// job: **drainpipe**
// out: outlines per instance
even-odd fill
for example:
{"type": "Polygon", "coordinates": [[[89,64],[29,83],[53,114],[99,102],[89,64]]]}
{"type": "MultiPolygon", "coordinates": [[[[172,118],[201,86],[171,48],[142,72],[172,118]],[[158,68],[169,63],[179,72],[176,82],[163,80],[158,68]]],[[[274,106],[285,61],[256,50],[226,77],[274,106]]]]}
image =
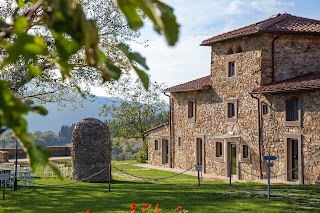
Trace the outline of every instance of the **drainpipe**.
{"type": "Polygon", "coordinates": [[[252,98],[256,99],[258,104],[258,141],[259,157],[259,166],[260,174],[260,178],[263,179],[262,168],[262,164],[261,160],[262,156],[261,147],[261,114],[260,103],[260,99],[256,97],[254,97],[252,93],[250,94],[252,98]]]}
{"type": "Polygon", "coordinates": [[[173,163],[174,149],[172,137],[173,131],[173,100],[170,95],[168,95],[164,92],[163,94],[168,97],[169,97],[169,133],[170,149],[170,163],[169,167],[172,168],[173,168],[173,163]]]}
{"type": "Polygon", "coordinates": [[[272,82],[270,83],[274,83],[275,79],[275,52],[274,54],[275,50],[275,42],[278,38],[279,36],[277,35],[279,34],[275,35],[272,41],[271,49],[272,59],[272,74],[271,78],[272,76],[272,82]]]}

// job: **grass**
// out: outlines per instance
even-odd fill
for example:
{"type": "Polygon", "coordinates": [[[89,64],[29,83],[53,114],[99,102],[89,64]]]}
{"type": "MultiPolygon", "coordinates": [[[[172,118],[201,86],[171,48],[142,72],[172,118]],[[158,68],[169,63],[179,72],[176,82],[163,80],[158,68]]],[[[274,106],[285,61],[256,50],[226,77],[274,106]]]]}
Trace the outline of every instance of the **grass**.
{"type": "MultiPolygon", "coordinates": [[[[254,183],[234,183],[231,189],[227,183],[208,181],[202,181],[199,188],[196,177],[185,175],[180,175],[172,178],[159,181],[144,181],[137,179],[113,169],[113,179],[111,188],[111,192],[108,192],[108,184],[104,183],[83,183],[69,184],[72,180],[66,180],[62,181],[54,178],[44,178],[41,168],[35,180],[35,187],[31,188],[25,188],[14,191],[6,189],[6,199],[1,201],[0,204],[4,209],[4,213],[45,213],[49,212],[64,213],[74,213],[78,211],[84,213],[86,209],[90,209],[92,213],[98,213],[113,212],[117,213],[124,212],[130,212],[129,207],[132,202],[136,203],[140,207],[147,203],[155,204],[159,203],[164,212],[171,212],[178,204],[191,212],[262,212],[319,212],[320,206],[320,187],[317,185],[293,186],[272,186],[271,194],[272,192],[271,202],[267,202],[266,192],[267,186],[254,183]],[[62,184],[58,187],[48,185],[49,184],[62,184]]],[[[112,161],[113,165],[127,173],[150,178],[158,178],[172,175],[175,173],[153,170],[149,170],[134,166],[135,161],[112,161]]]]}

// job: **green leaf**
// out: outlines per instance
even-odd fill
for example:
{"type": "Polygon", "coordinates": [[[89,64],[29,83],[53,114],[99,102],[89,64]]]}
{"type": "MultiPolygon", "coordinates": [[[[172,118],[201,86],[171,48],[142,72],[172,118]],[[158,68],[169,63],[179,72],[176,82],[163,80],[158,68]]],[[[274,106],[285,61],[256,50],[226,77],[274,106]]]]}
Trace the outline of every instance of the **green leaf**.
{"type": "Polygon", "coordinates": [[[29,65],[28,68],[28,73],[31,78],[34,77],[39,76],[42,72],[42,71],[39,67],[35,66],[33,66],[29,65]]]}
{"type": "Polygon", "coordinates": [[[148,75],[143,71],[139,69],[136,67],[134,67],[134,69],[138,75],[141,81],[142,82],[145,89],[148,90],[149,86],[149,75],[148,75]]]}
{"type": "Polygon", "coordinates": [[[15,21],[14,27],[13,30],[14,33],[19,34],[25,32],[26,30],[29,26],[29,24],[27,18],[24,16],[18,16],[16,20],[15,21]]]}
{"type": "Polygon", "coordinates": [[[164,28],[163,31],[167,40],[169,44],[169,45],[173,46],[177,41],[178,40],[179,28],[179,24],[177,24],[176,17],[174,16],[173,9],[170,7],[166,5],[161,2],[157,1],[158,7],[161,12],[161,19],[164,24],[163,23],[164,28]]]}
{"type": "Polygon", "coordinates": [[[138,14],[136,9],[137,9],[136,1],[134,0],[117,0],[117,3],[121,11],[122,11],[126,18],[129,26],[131,29],[136,30],[140,29],[143,25],[143,23],[140,15],[138,14]]]}
{"type": "Polygon", "coordinates": [[[17,5],[18,3],[19,8],[23,8],[25,5],[25,4],[24,0],[17,0],[17,5]]]}
{"type": "Polygon", "coordinates": [[[81,46],[76,40],[70,39],[65,38],[61,33],[53,33],[55,41],[56,49],[59,56],[62,60],[69,60],[69,57],[74,54],[79,50],[80,50],[81,46]]]}
{"type": "Polygon", "coordinates": [[[141,28],[143,24],[141,18],[136,10],[139,9],[152,21],[154,25],[154,29],[159,33],[163,33],[164,34],[169,45],[173,46],[178,40],[179,26],[177,23],[176,18],[173,12],[173,9],[160,1],[156,0],[117,0],[118,6],[125,16],[130,28],[134,30],[141,28]]]}
{"type": "Polygon", "coordinates": [[[146,66],[146,62],[145,58],[142,57],[139,53],[135,52],[131,52],[129,51],[129,47],[126,45],[122,43],[121,42],[118,46],[118,47],[128,58],[131,62],[134,61],[136,62],[143,67],[148,70],[149,69],[147,65],[146,66]]]}

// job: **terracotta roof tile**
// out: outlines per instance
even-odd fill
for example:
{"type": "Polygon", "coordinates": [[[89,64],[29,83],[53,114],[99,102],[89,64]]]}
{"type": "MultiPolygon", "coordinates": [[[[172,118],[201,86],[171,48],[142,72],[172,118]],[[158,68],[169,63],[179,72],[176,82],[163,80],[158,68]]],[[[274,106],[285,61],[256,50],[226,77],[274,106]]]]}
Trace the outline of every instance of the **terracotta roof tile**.
{"type": "Polygon", "coordinates": [[[178,85],[165,89],[164,92],[180,92],[197,90],[201,90],[206,89],[206,88],[211,86],[211,83],[210,76],[211,75],[207,76],[197,79],[191,81],[178,85]]]}
{"type": "Polygon", "coordinates": [[[247,26],[219,35],[210,38],[203,41],[201,45],[204,46],[209,45],[213,43],[229,39],[254,34],[265,32],[289,33],[317,34],[320,34],[320,21],[318,20],[311,19],[295,16],[285,13],[283,14],[279,14],[276,16],[254,24],[247,26]]]}
{"type": "Polygon", "coordinates": [[[290,79],[280,82],[272,84],[262,86],[258,88],[253,90],[252,94],[272,93],[276,93],[283,92],[301,90],[309,90],[320,89],[320,74],[307,74],[309,75],[305,75],[290,79]]]}
{"type": "Polygon", "coordinates": [[[157,130],[157,129],[165,127],[169,125],[169,122],[164,123],[162,124],[149,129],[144,132],[143,133],[143,134],[147,134],[152,131],[157,130]]]}

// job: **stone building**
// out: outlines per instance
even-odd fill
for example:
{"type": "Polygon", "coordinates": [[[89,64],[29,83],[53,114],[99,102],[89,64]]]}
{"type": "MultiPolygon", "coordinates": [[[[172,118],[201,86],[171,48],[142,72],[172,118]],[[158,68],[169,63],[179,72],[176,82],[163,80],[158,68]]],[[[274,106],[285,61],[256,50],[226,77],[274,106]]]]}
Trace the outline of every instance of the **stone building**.
{"type": "Polygon", "coordinates": [[[149,165],[160,165],[175,168],[186,169],[196,164],[202,164],[203,172],[219,176],[229,176],[231,170],[233,178],[245,180],[255,180],[266,175],[266,163],[262,158],[269,153],[278,157],[271,169],[271,176],[283,181],[294,181],[300,183],[316,183],[320,177],[320,90],[320,34],[320,21],[295,16],[288,14],[279,14],[263,21],[216,36],[203,41],[200,45],[211,48],[211,75],[165,89],[165,93],[170,93],[170,123],[151,130],[147,132],[149,141],[149,165]]]}

